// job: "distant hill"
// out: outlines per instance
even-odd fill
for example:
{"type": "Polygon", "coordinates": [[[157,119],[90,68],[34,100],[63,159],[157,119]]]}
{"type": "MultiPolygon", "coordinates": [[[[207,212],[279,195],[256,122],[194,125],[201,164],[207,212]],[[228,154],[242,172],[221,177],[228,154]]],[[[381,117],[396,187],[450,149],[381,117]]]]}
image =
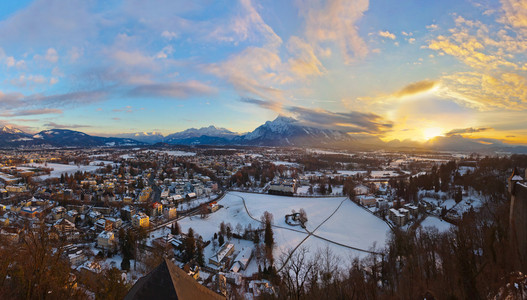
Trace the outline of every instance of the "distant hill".
{"type": "Polygon", "coordinates": [[[33,135],[26,133],[19,129],[8,126],[6,126],[0,129],[0,147],[22,147],[26,148],[37,147],[84,147],[107,146],[133,146],[144,145],[145,143],[136,140],[124,138],[104,137],[92,136],[82,132],[65,129],[54,129],[42,131],[33,135]]]}

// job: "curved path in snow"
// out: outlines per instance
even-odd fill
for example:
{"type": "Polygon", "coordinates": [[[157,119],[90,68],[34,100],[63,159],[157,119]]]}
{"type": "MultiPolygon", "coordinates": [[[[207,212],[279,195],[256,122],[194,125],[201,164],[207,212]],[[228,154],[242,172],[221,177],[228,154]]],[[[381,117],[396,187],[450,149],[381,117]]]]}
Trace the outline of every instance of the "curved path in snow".
{"type": "MultiPolygon", "coordinates": [[[[307,232],[307,236],[290,252],[283,265],[281,269],[277,270],[280,271],[287,264],[291,257],[294,253],[308,238],[312,236],[334,244],[340,246],[350,249],[371,254],[378,255],[385,255],[382,253],[376,252],[355,247],[343,244],[320,236],[315,234],[315,231],[319,228],[335,214],[340,208],[345,201],[350,199],[346,198],[341,202],[331,215],[330,215],[322,222],[311,232],[305,229],[306,232],[282,226],[272,224],[272,227],[279,228],[292,231],[303,233],[307,232]]],[[[236,194],[231,195],[241,198],[243,202],[244,207],[248,216],[252,219],[260,223],[264,223],[262,221],[255,218],[251,215],[246,205],[245,199],[241,196],[236,194]]]]}

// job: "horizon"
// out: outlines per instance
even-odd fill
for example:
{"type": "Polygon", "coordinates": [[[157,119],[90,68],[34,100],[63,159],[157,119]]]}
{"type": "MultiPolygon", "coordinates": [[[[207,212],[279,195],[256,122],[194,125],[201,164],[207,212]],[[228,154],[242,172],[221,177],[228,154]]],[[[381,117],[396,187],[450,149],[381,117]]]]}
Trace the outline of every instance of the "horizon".
{"type": "Polygon", "coordinates": [[[441,136],[457,135],[475,140],[494,140],[513,145],[527,145],[527,64],[525,52],[527,48],[527,11],[519,1],[462,2],[450,0],[431,4],[415,0],[392,3],[359,0],[338,2],[309,0],[287,2],[271,0],[260,3],[250,0],[209,2],[159,1],[154,4],[133,0],[116,3],[73,1],[45,1],[38,0],[0,3],[0,63],[4,71],[0,82],[0,125],[10,125],[28,132],[56,129],[70,129],[94,135],[112,136],[142,132],[159,132],[164,136],[187,129],[213,126],[239,133],[249,132],[280,115],[291,117],[308,126],[346,131],[351,135],[370,136],[388,142],[393,140],[425,142],[441,136]]]}

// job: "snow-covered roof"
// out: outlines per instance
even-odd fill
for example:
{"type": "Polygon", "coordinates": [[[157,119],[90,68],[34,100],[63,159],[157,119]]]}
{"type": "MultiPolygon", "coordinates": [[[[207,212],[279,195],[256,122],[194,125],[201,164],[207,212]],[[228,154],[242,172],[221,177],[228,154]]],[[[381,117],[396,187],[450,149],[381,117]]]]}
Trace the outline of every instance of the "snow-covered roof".
{"type": "Polygon", "coordinates": [[[114,237],[114,233],[110,231],[105,231],[101,232],[98,236],[99,238],[108,239],[112,239],[114,237]]]}
{"type": "Polygon", "coordinates": [[[516,181],[523,181],[523,178],[521,177],[522,176],[517,175],[513,176],[511,180],[516,181]]]}

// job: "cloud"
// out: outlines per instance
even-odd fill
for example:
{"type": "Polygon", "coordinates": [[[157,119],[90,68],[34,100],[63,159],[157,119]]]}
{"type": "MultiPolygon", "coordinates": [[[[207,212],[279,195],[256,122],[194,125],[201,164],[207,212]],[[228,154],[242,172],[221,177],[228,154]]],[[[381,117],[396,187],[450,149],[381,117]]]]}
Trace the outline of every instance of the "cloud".
{"type": "Polygon", "coordinates": [[[191,80],[184,82],[178,82],[162,83],[138,85],[128,92],[128,96],[139,97],[152,97],[163,98],[186,99],[198,96],[208,96],[217,93],[217,89],[198,81],[191,80]]]}
{"type": "Polygon", "coordinates": [[[527,109],[527,78],[518,74],[509,72],[495,75],[483,73],[484,72],[471,71],[473,72],[458,72],[450,75],[446,75],[441,78],[441,86],[447,87],[440,90],[440,95],[456,99],[463,102],[468,106],[483,110],[489,110],[497,108],[512,110],[523,110],[527,109]]]}
{"type": "Polygon", "coordinates": [[[25,116],[32,115],[53,114],[62,114],[63,112],[62,110],[58,109],[53,109],[47,108],[49,109],[39,109],[21,110],[4,112],[0,114],[0,116],[5,117],[25,116]]]}
{"type": "Polygon", "coordinates": [[[300,121],[310,126],[328,128],[344,131],[351,133],[373,134],[378,135],[382,134],[389,130],[393,127],[393,123],[376,114],[370,113],[365,113],[353,111],[342,113],[333,112],[322,109],[313,109],[296,106],[286,108],[292,114],[300,121]]]}
{"type": "Polygon", "coordinates": [[[241,102],[253,104],[257,105],[263,108],[269,109],[275,111],[281,111],[282,105],[281,103],[273,101],[257,99],[253,98],[245,97],[239,98],[241,102]]]}
{"type": "Polygon", "coordinates": [[[178,37],[178,33],[169,31],[167,30],[166,30],[162,32],[161,36],[164,38],[165,38],[170,41],[173,39],[176,39],[178,37]]]}
{"type": "Polygon", "coordinates": [[[431,25],[427,25],[426,28],[432,31],[436,30],[440,27],[436,24],[429,24],[431,25]]]}
{"type": "Polygon", "coordinates": [[[28,95],[26,96],[20,93],[11,93],[5,94],[0,91],[0,109],[9,110],[18,109],[23,106],[26,110],[31,111],[34,109],[37,111],[43,111],[43,109],[55,109],[55,113],[60,110],[56,107],[64,108],[92,103],[100,101],[106,98],[109,92],[108,90],[95,90],[91,91],[80,91],[68,93],[46,95],[39,93],[28,95]]]}
{"type": "Polygon", "coordinates": [[[125,112],[129,113],[133,112],[133,108],[130,106],[126,106],[126,107],[119,109],[112,109],[113,112],[125,112]]]}
{"type": "Polygon", "coordinates": [[[55,63],[58,61],[59,57],[57,51],[53,48],[49,48],[46,53],[45,58],[48,62],[55,63]]]}
{"type": "Polygon", "coordinates": [[[319,45],[326,42],[335,42],[338,46],[345,62],[350,63],[356,57],[362,58],[368,54],[368,47],[358,32],[357,23],[368,9],[369,0],[351,0],[347,1],[335,0],[324,1],[318,0],[298,0],[301,16],[305,17],[305,31],[307,40],[313,45],[319,45]]]}
{"type": "Polygon", "coordinates": [[[274,31],[263,19],[260,14],[254,6],[251,0],[239,0],[238,3],[239,4],[238,9],[239,13],[230,20],[228,24],[221,24],[209,34],[209,36],[222,41],[232,42],[236,43],[247,40],[252,41],[261,41],[266,47],[275,48],[282,44],[282,40],[274,31]]]}
{"type": "Polygon", "coordinates": [[[394,96],[398,97],[402,97],[416,94],[428,91],[432,89],[437,85],[437,81],[429,80],[424,80],[416,82],[407,85],[400,90],[395,93],[394,96]]]}
{"type": "Polygon", "coordinates": [[[503,18],[502,16],[501,21],[510,25],[516,28],[527,29],[527,6],[523,0],[501,0],[502,6],[504,13],[503,18]]]}
{"type": "Polygon", "coordinates": [[[288,48],[289,52],[294,56],[288,60],[289,68],[295,75],[305,78],[313,75],[320,76],[326,72],[325,68],[317,57],[314,50],[311,45],[307,43],[299,37],[293,36],[288,40],[288,48]]]}
{"type": "Polygon", "coordinates": [[[365,113],[354,111],[343,113],[337,113],[322,109],[315,109],[296,106],[286,106],[278,102],[274,101],[251,98],[240,98],[241,102],[253,104],[257,105],[263,108],[294,116],[298,121],[307,126],[345,131],[349,133],[372,134],[378,135],[390,130],[393,126],[392,122],[387,120],[380,116],[372,113],[365,113]]]}
{"type": "Polygon", "coordinates": [[[43,126],[56,129],[68,129],[83,128],[87,128],[92,127],[91,125],[73,124],[58,124],[54,122],[50,122],[43,125],[43,126]]]}
{"type": "Polygon", "coordinates": [[[380,31],[379,30],[378,35],[382,37],[387,38],[394,40],[396,39],[396,38],[395,34],[391,33],[388,31],[380,31]]]}
{"type": "Polygon", "coordinates": [[[248,47],[240,53],[233,55],[223,62],[211,64],[204,67],[205,71],[215,75],[228,81],[243,96],[248,96],[250,95],[266,99],[284,99],[282,90],[277,87],[278,86],[292,81],[293,79],[277,52],[266,48],[254,47],[248,47]]]}
{"type": "Polygon", "coordinates": [[[476,128],[468,127],[470,128],[454,129],[444,134],[447,136],[459,135],[468,134],[486,131],[490,130],[493,128],[484,127],[476,128]]]}

